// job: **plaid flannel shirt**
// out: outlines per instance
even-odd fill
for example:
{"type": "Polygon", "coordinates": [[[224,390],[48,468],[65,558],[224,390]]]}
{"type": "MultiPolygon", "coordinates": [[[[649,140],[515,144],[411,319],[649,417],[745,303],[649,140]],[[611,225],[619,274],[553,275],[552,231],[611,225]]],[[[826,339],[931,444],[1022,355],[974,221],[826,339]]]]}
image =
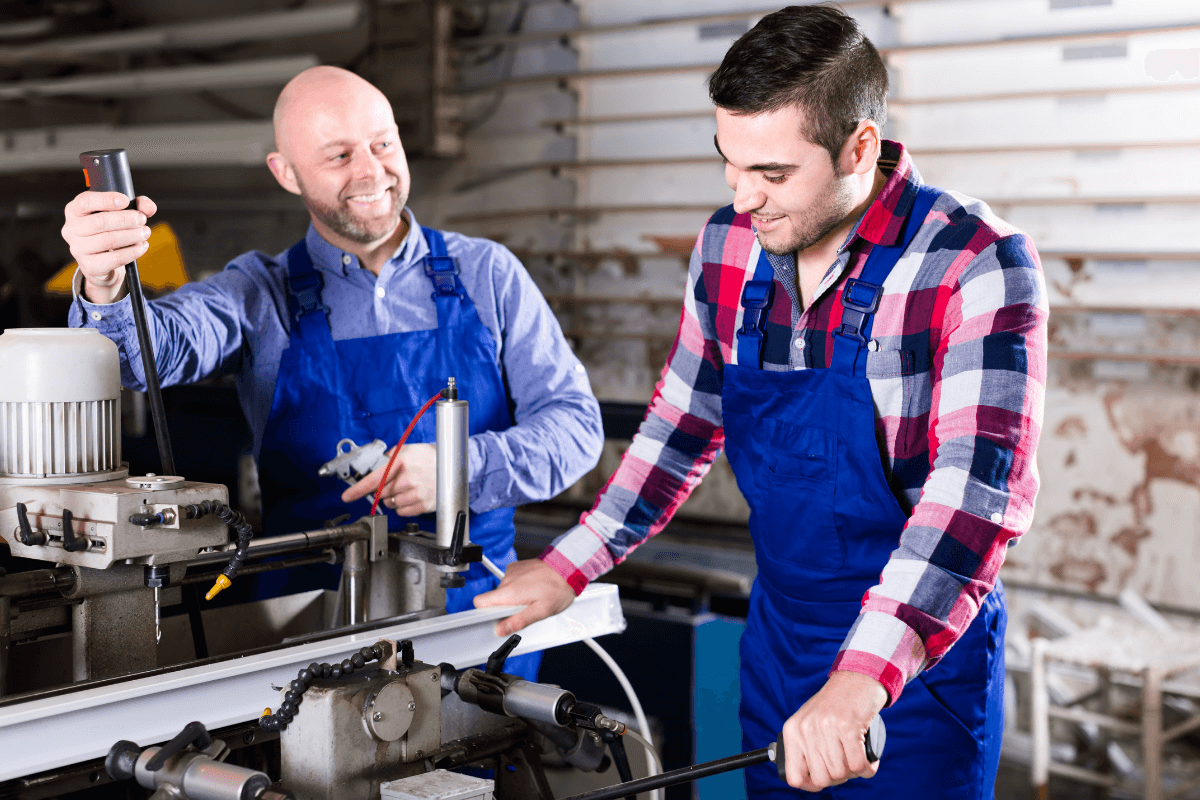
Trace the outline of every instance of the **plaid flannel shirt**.
{"type": "MultiPolygon", "coordinates": [[[[881,681],[894,703],[907,681],[937,662],[966,629],[996,581],[1008,545],[1029,528],[1038,485],[1035,452],[1043,417],[1048,309],[1040,260],[1028,237],[996,217],[982,201],[943,191],[906,253],[887,278],[874,323],[866,368],[876,412],[876,430],[885,476],[909,518],[876,586],[871,587],[831,669],[859,671],[881,681]]],[[[557,539],[540,557],[579,591],[664,527],[723,447],[721,393],[723,364],[734,363],[742,288],[754,276],[746,261],[755,238],[750,216],[726,208],[716,212],[699,236],[691,261],[679,332],[640,429],[619,466],[579,525],[557,539]]],[[[880,166],[888,181],[843,245],[808,308],[800,312],[793,256],[772,257],[777,287],[765,331],[764,370],[827,368],[842,312],[841,287],[860,274],[873,244],[893,244],[903,227],[921,178],[901,145],[885,141],[880,166]]]]}

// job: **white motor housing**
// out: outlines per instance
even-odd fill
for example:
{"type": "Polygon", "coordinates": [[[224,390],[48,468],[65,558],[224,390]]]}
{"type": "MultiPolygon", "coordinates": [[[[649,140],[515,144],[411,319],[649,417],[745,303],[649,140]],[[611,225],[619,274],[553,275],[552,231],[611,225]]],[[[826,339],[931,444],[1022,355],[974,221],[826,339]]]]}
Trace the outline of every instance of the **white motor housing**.
{"type": "Polygon", "coordinates": [[[94,329],[27,328],[5,330],[0,337],[0,484],[27,483],[73,484],[105,481],[127,474],[121,463],[119,354],[116,345],[94,329]]]}

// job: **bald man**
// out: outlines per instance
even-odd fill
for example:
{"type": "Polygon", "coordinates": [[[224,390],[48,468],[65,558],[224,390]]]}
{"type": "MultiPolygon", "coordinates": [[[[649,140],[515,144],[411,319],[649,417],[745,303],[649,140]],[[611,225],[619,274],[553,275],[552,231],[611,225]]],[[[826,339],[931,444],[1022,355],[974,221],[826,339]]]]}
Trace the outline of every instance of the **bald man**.
{"type": "MultiPolygon", "coordinates": [[[[266,160],[279,185],[302,198],[312,218],[307,236],[275,257],[253,250],[234,259],[223,272],[146,305],[163,386],[233,374],[254,438],[268,535],[310,529],[345,513],[366,514],[380,475],[374,473],[350,489],[315,474],[342,439],[396,441],[419,407],[454,375],[470,405],[469,476],[472,539],[501,567],[513,560],[513,506],[547,499],[569,486],[597,462],[602,442],[599,410],[583,367],[571,351],[552,312],[522,266],[508,250],[493,242],[421,227],[406,206],[411,180],[390,104],[375,87],[348,71],[322,66],[302,72],[283,89],[274,112],[276,149],[266,160]]],[[[129,199],[117,193],[83,192],[66,206],[63,234],[79,264],[69,324],[96,328],[120,346],[124,385],[144,389],[139,347],[123,282],[125,264],[145,253],[155,203],[139,196],[136,210],[125,210],[129,199]]],[[[403,447],[382,495],[394,529],[414,520],[429,530],[435,499],[434,423],[430,413],[403,447]]],[[[448,591],[448,610],[471,608],[471,597],[494,586],[493,578],[475,564],[464,588],[448,591]]]]}

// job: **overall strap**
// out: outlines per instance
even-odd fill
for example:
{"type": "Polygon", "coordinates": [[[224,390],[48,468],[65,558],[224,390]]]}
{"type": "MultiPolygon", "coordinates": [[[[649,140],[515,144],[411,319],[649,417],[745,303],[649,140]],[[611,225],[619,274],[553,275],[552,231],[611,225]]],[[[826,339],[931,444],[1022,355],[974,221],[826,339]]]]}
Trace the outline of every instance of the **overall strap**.
{"type": "Polygon", "coordinates": [[[834,344],[830,368],[843,374],[865,377],[866,359],[864,352],[871,334],[874,315],[878,309],[883,292],[883,283],[909,246],[940,194],[940,190],[922,185],[917,191],[904,228],[895,245],[873,245],[859,278],[847,281],[840,298],[843,308],[842,323],[834,333],[834,344]]]}
{"type": "Polygon", "coordinates": [[[313,264],[307,248],[306,240],[302,239],[290,248],[286,253],[289,314],[293,322],[293,332],[305,338],[316,336],[332,340],[328,319],[331,310],[322,301],[323,278],[313,264]]]}
{"type": "Polygon", "coordinates": [[[762,369],[762,357],[765,340],[765,327],[774,296],[774,269],[767,257],[767,253],[756,244],[754,249],[760,254],[755,267],[753,279],[745,283],[740,302],[743,312],[742,327],[737,332],[737,365],[755,369],[762,369]]]}
{"type": "Polygon", "coordinates": [[[432,280],[434,288],[433,297],[435,304],[440,298],[451,297],[462,297],[466,293],[458,277],[459,269],[457,260],[448,256],[444,238],[440,231],[422,225],[422,231],[430,252],[423,260],[425,273],[432,280]]]}

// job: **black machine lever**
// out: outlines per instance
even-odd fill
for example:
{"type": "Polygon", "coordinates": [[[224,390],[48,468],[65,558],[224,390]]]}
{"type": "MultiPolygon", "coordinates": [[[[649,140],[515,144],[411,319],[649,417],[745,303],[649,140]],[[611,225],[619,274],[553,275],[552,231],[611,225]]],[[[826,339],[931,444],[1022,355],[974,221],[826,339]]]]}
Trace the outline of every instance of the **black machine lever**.
{"type": "MultiPolygon", "coordinates": [[[[701,764],[685,767],[649,777],[631,781],[569,797],[565,800],[615,800],[643,792],[690,782],[706,777],[771,761],[775,763],[779,776],[785,780],[785,753],[782,732],[776,742],[765,748],[701,764]]],[[[864,746],[868,761],[873,763],[880,759],[886,739],[886,730],[881,718],[876,714],[864,738],[864,746]]]]}
{"type": "Polygon", "coordinates": [[[451,543],[451,550],[448,562],[450,566],[460,566],[463,562],[462,556],[465,543],[466,525],[466,513],[460,510],[456,516],[451,543]]]}
{"type": "Polygon", "coordinates": [[[47,540],[46,534],[42,531],[34,532],[29,522],[27,512],[27,506],[23,503],[17,503],[16,508],[18,523],[18,532],[17,537],[20,542],[27,546],[41,546],[46,544],[47,540]]]}
{"type": "MultiPolygon", "coordinates": [[[[126,265],[126,278],[144,371],[150,410],[153,421],[162,468],[162,474],[177,475],[175,468],[156,365],[154,347],[149,334],[143,294],[136,260],[126,265]]],[[[121,192],[131,199],[128,208],[136,210],[137,202],[125,149],[85,151],[79,157],[88,189],[99,192],[121,192]]]]}
{"type": "Polygon", "coordinates": [[[490,675],[500,675],[508,657],[520,642],[522,638],[517,634],[512,634],[499,648],[488,657],[485,667],[485,672],[490,675]]]}
{"type": "Polygon", "coordinates": [[[77,536],[74,531],[73,526],[73,517],[72,512],[68,509],[63,509],[62,515],[63,535],[63,546],[66,551],[71,552],[83,551],[89,549],[90,543],[86,536],[77,536]]]}
{"type": "Polygon", "coordinates": [[[198,721],[193,721],[184,727],[184,729],[165,745],[159,751],[146,766],[146,771],[155,772],[162,768],[168,759],[182,752],[193,745],[200,750],[208,748],[212,742],[211,736],[203,724],[198,721]]]}

